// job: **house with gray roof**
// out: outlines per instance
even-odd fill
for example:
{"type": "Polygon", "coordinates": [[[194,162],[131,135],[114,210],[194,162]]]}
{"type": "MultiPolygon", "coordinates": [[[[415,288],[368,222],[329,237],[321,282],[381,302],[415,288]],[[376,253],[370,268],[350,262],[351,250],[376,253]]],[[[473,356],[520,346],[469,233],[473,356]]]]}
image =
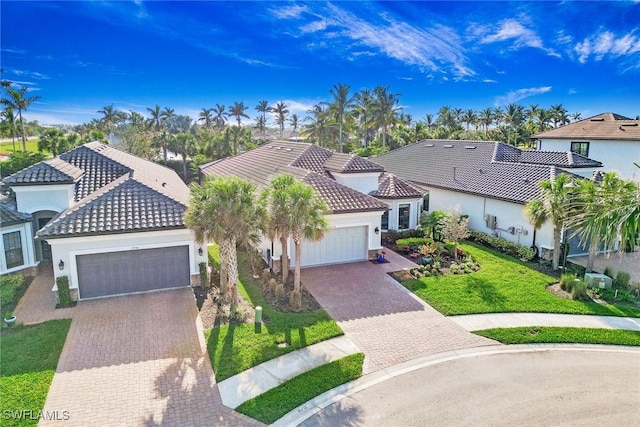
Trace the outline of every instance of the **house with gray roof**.
{"type": "Polygon", "coordinates": [[[118,150],[99,142],[92,142],[73,149],[55,158],[38,163],[3,179],[2,184],[12,190],[15,214],[9,217],[3,203],[2,229],[4,245],[3,273],[21,269],[15,263],[18,257],[10,251],[16,251],[15,224],[25,224],[20,236],[23,252],[24,268],[39,265],[53,268],[55,277],[68,276],[73,296],[78,299],[92,298],[186,286],[197,280],[199,273],[199,262],[207,262],[205,249],[196,244],[193,234],[185,225],[183,219],[189,201],[189,189],[173,170],[118,150]],[[14,218],[17,223],[6,223],[4,218],[14,218]]]}
{"type": "MultiPolygon", "coordinates": [[[[235,156],[200,166],[201,179],[211,176],[236,176],[250,181],[263,188],[268,186],[271,178],[279,174],[289,174],[313,187],[329,208],[330,212],[327,217],[331,230],[318,242],[304,241],[302,249],[301,267],[367,260],[381,248],[381,231],[391,228],[401,229],[417,227],[424,192],[401,178],[386,173],[382,166],[369,160],[350,154],[337,153],[313,144],[287,141],[274,141],[235,156]]],[[[265,238],[261,244],[262,253],[267,261],[279,260],[281,256],[280,246],[265,238]]]]}
{"type": "MultiPolygon", "coordinates": [[[[547,222],[540,230],[534,230],[525,217],[524,208],[527,202],[540,196],[539,182],[553,179],[557,174],[566,173],[589,177],[602,167],[601,163],[575,153],[563,152],[522,150],[499,142],[489,141],[425,140],[392,151],[372,159],[388,171],[427,191],[424,207],[425,211],[460,209],[461,214],[468,215],[470,227],[527,246],[535,246],[541,254],[553,250],[553,232],[551,224],[547,222]]],[[[574,252],[579,252],[583,249],[573,247],[574,252]]]]}
{"type": "Polygon", "coordinates": [[[636,120],[613,113],[604,113],[534,135],[531,137],[537,140],[537,150],[547,150],[568,151],[600,161],[603,165],[603,171],[616,171],[623,179],[630,179],[640,182],[640,169],[634,166],[634,162],[640,164],[640,120],[636,120]]]}

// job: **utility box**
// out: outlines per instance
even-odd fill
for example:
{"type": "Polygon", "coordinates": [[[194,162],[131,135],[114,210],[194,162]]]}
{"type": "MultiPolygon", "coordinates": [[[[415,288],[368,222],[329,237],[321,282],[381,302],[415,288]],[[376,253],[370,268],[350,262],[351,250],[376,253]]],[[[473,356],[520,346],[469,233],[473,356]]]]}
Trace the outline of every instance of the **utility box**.
{"type": "Polygon", "coordinates": [[[610,289],[612,286],[612,279],[604,274],[594,273],[585,273],[585,278],[588,288],[595,288],[610,289]]]}

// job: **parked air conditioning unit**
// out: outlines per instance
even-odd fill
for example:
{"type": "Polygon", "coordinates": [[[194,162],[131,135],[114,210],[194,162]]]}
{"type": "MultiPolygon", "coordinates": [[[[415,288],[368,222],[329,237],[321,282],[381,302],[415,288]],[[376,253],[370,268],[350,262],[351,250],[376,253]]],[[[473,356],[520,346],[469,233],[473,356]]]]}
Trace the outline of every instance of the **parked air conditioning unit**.
{"type": "Polygon", "coordinates": [[[494,230],[497,228],[497,220],[496,216],[492,215],[486,215],[486,224],[489,229],[494,230]]]}

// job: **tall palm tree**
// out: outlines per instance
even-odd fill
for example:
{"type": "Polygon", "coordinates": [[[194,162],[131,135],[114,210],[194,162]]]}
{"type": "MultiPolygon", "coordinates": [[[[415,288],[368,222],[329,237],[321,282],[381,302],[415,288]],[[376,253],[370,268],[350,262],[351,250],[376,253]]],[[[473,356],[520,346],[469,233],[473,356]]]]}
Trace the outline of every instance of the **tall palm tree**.
{"type": "Polygon", "coordinates": [[[524,116],[523,113],[523,106],[518,104],[511,103],[506,106],[503,118],[504,122],[507,124],[509,131],[507,139],[507,143],[511,145],[510,137],[512,133],[514,136],[514,140],[513,145],[517,147],[517,132],[518,128],[521,124],[524,116]]]}
{"type": "MultiPolygon", "coordinates": [[[[616,172],[605,172],[601,182],[596,182],[592,180],[578,180],[575,195],[572,199],[573,211],[569,223],[575,231],[573,234],[579,236],[581,244],[589,243],[588,260],[585,268],[587,272],[591,272],[598,251],[603,244],[606,249],[612,249],[621,234],[624,235],[623,225],[618,214],[621,208],[626,209],[636,203],[636,208],[639,212],[638,206],[640,190],[636,182],[622,180],[616,172]]],[[[627,242],[623,239],[622,243],[623,247],[627,242]]],[[[640,219],[638,215],[635,220],[640,219]]]]}
{"type": "Polygon", "coordinates": [[[559,124],[566,124],[568,120],[567,111],[562,104],[551,105],[550,109],[551,121],[552,119],[555,128],[557,128],[559,124]]]}
{"type": "Polygon", "coordinates": [[[547,221],[551,221],[553,225],[553,233],[554,245],[552,266],[555,271],[559,268],[560,252],[560,248],[562,233],[568,223],[570,194],[571,188],[570,179],[567,174],[561,173],[556,175],[554,180],[547,180],[540,182],[540,194],[539,198],[534,199],[527,203],[525,207],[525,215],[533,227],[537,230],[547,221]]]}
{"type": "Polygon", "coordinates": [[[549,123],[551,120],[551,114],[549,110],[542,108],[537,111],[536,118],[536,124],[537,132],[543,132],[549,128],[549,123]]]}
{"type": "MultiPolygon", "coordinates": [[[[249,107],[245,106],[243,102],[237,102],[237,100],[230,109],[229,115],[235,117],[237,121],[237,127],[240,128],[241,126],[241,120],[244,116],[244,118],[250,118],[245,112],[249,107]]],[[[234,138],[234,155],[237,155],[237,139],[234,138]]]]}
{"type": "Polygon", "coordinates": [[[15,139],[17,135],[17,129],[16,124],[17,118],[14,110],[12,106],[7,106],[1,113],[3,120],[6,124],[9,129],[11,135],[13,146],[13,151],[16,152],[15,139]]]}
{"type": "Polygon", "coordinates": [[[263,199],[268,211],[265,228],[270,238],[280,240],[281,248],[281,270],[283,283],[286,284],[288,280],[290,267],[288,253],[288,243],[291,233],[289,217],[289,212],[290,208],[287,191],[296,182],[294,177],[290,175],[276,175],[271,180],[268,188],[263,194],[263,199]]]}
{"type": "Polygon", "coordinates": [[[369,133],[372,119],[373,95],[370,89],[363,89],[354,95],[354,114],[356,115],[362,136],[361,143],[363,147],[367,147],[370,139],[369,133]]]}
{"type": "Polygon", "coordinates": [[[435,125],[433,114],[427,113],[424,120],[425,123],[429,132],[433,129],[434,123],[435,125]]]}
{"type": "Polygon", "coordinates": [[[299,125],[299,116],[296,114],[292,114],[290,118],[289,119],[289,124],[290,122],[292,129],[293,127],[293,131],[297,133],[297,132],[299,125]]]}
{"type": "Polygon", "coordinates": [[[295,248],[294,290],[291,296],[290,302],[293,308],[298,309],[301,304],[300,274],[301,254],[301,246],[303,238],[312,241],[317,241],[323,238],[328,229],[328,224],[324,216],[328,211],[326,204],[319,198],[315,190],[307,184],[297,181],[286,189],[287,206],[289,206],[288,213],[289,227],[295,248]]]}
{"type": "MultiPolygon", "coordinates": [[[[268,122],[267,117],[267,113],[271,112],[272,110],[267,100],[261,100],[255,108],[261,115],[256,119],[256,122],[259,130],[265,134],[268,122]]],[[[264,139],[266,142],[266,134],[264,139]]]]}
{"type": "Polygon", "coordinates": [[[225,106],[220,104],[216,104],[216,107],[212,108],[212,111],[215,115],[214,120],[216,127],[220,128],[224,128],[227,118],[229,115],[225,110],[225,106]]]}
{"type": "Polygon", "coordinates": [[[9,107],[18,112],[18,120],[19,120],[22,137],[23,151],[27,152],[26,143],[26,137],[22,112],[27,110],[30,105],[40,99],[40,96],[33,96],[29,97],[27,96],[28,87],[23,86],[18,89],[14,89],[11,81],[3,80],[1,84],[7,93],[8,97],[1,97],[0,102],[5,106],[9,107]]]}
{"type": "Polygon", "coordinates": [[[482,110],[481,110],[478,116],[478,119],[480,123],[484,128],[484,134],[485,138],[487,137],[488,129],[489,125],[490,127],[494,120],[494,114],[492,109],[490,108],[486,108],[482,110]]]}
{"type": "Polygon", "coordinates": [[[398,113],[402,108],[398,106],[398,94],[389,93],[388,88],[379,86],[374,89],[375,99],[373,109],[375,121],[378,127],[382,128],[382,145],[383,151],[386,147],[386,138],[389,125],[390,126],[396,122],[398,113]]]}
{"type": "Polygon", "coordinates": [[[162,111],[159,105],[157,105],[153,108],[146,107],[150,115],[149,121],[151,125],[153,130],[157,133],[159,133],[161,129],[162,121],[162,111]]]}
{"type": "Polygon", "coordinates": [[[447,106],[444,106],[439,109],[438,114],[436,121],[437,124],[445,128],[451,133],[458,127],[456,115],[455,111],[451,107],[447,106]]]}
{"type": "Polygon", "coordinates": [[[342,83],[338,83],[331,88],[330,93],[333,98],[333,102],[329,105],[329,109],[333,114],[339,129],[339,152],[343,153],[343,128],[345,115],[353,106],[353,97],[349,95],[350,86],[342,83]]]}
{"type": "Polygon", "coordinates": [[[203,245],[214,239],[219,245],[221,263],[221,295],[225,295],[230,292],[231,314],[235,316],[238,300],[237,286],[238,276],[237,253],[238,245],[255,246],[260,239],[261,221],[265,214],[262,204],[257,202],[255,185],[235,177],[220,177],[207,180],[203,185],[192,184],[191,189],[191,200],[185,216],[185,223],[194,233],[197,242],[203,245]],[[222,274],[222,266],[224,266],[224,274],[222,274]]]}
{"type": "Polygon", "coordinates": [[[275,122],[279,125],[280,133],[280,138],[282,138],[285,124],[289,111],[285,103],[283,102],[277,102],[275,107],[271,107],[271,111],[273,111],[276,115],[275,122]]]}
{"type": "Polygon", "coordinates": [[[580,112],[575,112],[577,113],[573,113],[570,117],[573,122],[576,122],[582,120],[582,117],[580,112]]]}
{"type": "Polygon", "coordinates": [[[204,123],[204,127],[207,129],[211,129],[213,124],[214,120],[212,113],[213,112],[213,108],[202,108],[199,114],[198,122],[199,121],[203,121],[204,123]]]}
{"type": "Polygon", "coordinates": [[[304,120],[311,123],[305,125],[301,134],[309,139],[308,140],[315,142],[322,147],[323,141],[329,125],[329,118],[328,107],[322,104],[316,104],[312,109],[307,111],[308,115],[304,120]]]}
{"type": "Polygon", "coordinates": [[[467,109],[462,113],[461,117],[461,121],[465,123],[466,123],[466,131],[468,132],[471,125],[475,123],[477,119],[477,115],[473,109],[467,109]]]}
{"type": "Polygon", "coordinates": [[[47,151],[51,152],[54,157],[60,153],[66,151],[67,143],[63,132],[57,129],[53,128],[48,128],[43,131],[38,142],[38,152],[47,151]]]}
{"type": "Polygon", "coordinates": [[[181,155],[182,159],[183,167],[183,173],[184,181],[187,182],[188,180],[187,167],[187,162],[188,156],[193,155],[195,150],[196,140],[194,136],[188,133],[180,132],[173,138],[171,142],[171,146],[172,150],[181,155]]]}

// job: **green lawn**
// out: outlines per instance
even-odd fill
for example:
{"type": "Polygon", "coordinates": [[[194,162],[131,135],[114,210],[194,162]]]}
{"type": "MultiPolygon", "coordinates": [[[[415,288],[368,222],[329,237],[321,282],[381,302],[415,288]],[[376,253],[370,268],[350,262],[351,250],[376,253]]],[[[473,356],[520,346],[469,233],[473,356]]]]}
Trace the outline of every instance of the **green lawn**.
{"type": "Polygon", "coordinates": [[[612,345],[619,345],[640,346],[640,331],[617,330],[596,328],[547,327],[543,327],[535,326],[533,327],[503,328],[488,329],[474,332],[476,334],[493,339],[505,344],[555,343],[609,344],[612,345]]]}
{"type": "Polygon", "coordinates": [[[20,420],[9,416],[13,411],[31,411],[34,417],[43,409],[47,394],[56,369],[61,352],[71,323],[70,319],[50,321],[34,326],[3,330],[0,336],[2,343],[0,350],[0,415],[0,426],[18,426],[37,425],[37,418],[32,420],[28,414],[20,420]]]}
{"type": "MultiPolygon", "coordinates": [[[[34,152],[38,152],[38,145],[39,139],[35,139],[26,141],[27,151],[34,152]]],[[[13,146],[14,145],[12,141],[6,142],[0,142],[0,152],[4,152],[8,153],[14,151],[13,146]]],[[[20,138],[17,138],[15,142],[16,151],[22,151],[22,142],[20,138]]]]}
{"type": "Polygon", "coordinates": [[[267,424],[274,422],[292,410],[311,399],[331,389],[361,376],[364,354],[358,353],[321,366],[302,374],[255,398],[245,402],[235,410],[267,424]]]}
{"type": "MultiPolygon", "coordinates": [[[[253,305],[263,307],[263,318],[265,322],[260,332],[256,332],[254,324],[227,325],[209,330],[205,330],[205,336],[209,353],[217,381],[221,381],[256,365],[287,353],[343,334],[338,325],[321,309],[305,313],[285,313],[277,311],[262,297],[261,286],[251,276],[246,255],[239,253],[240,284],[239,290],[243,297],[253,305]],[[279,343],[288,343],[284,348],[278,347],[279,343]]],[[[215,260],[219,260],[217,246],[210,246],[209,252],[215,260]]]]}
{"type": "Polygon", "coordinates": [[[537,312],[604,315],[640,317],[640,309],[624,306],[604,305],[563,299],[546,291],[545,287],[559,280],[532,269],[525,263],[487,248],[471,243],[464,243],[459,246],[483,266],[480,270],[472,274],[442,276],[408,280],[401,283],[406,287],[439,311],[446,315],[456,315],[480,313],[509,312],[537,312]]]}

